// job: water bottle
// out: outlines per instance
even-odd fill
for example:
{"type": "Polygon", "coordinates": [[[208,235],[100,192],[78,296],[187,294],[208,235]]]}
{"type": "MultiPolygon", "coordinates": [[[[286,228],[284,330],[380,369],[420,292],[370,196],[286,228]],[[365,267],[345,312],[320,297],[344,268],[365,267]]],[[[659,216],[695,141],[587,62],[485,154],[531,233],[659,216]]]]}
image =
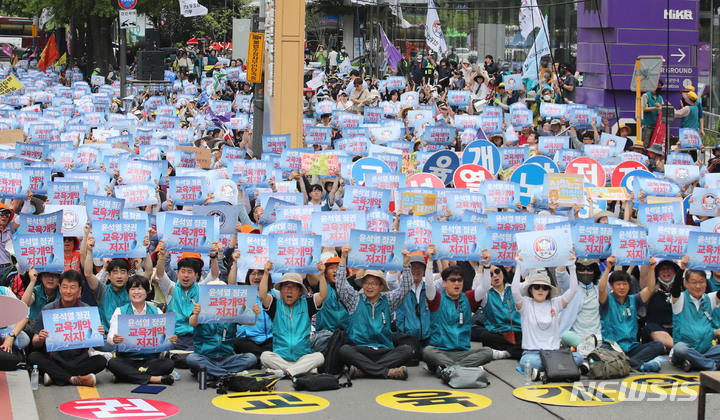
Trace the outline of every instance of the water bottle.
{"type": "Polygon", "coordinates": [[[525,380],[524,385],[527,386],[531,385],[532,379],[532,367],[529,361],[526,361],[524,368],[525,380]]]}
{"type": "Polygon", "coordinates": [[[205,366],[201,366],[199,372],[198,376],[199,382],[199,388],[200,390],[204,390],[206,389],[206,385],[207,371],[205,366]]]}
{"type": "Polygon", "coordinates": [[[33,369],[32,369],[30,381],[31,381],[31,389],[34,391],[38,390],[39,380],[39,374],[38,367],[37,365],[33,365],[33,369]]]}
{"type": "Polygon", "coordinates": [[[174,379],[176,381],[180,380],[181,376],[181,375],[175,368],[171,373],[171,375],[174,379]]]}

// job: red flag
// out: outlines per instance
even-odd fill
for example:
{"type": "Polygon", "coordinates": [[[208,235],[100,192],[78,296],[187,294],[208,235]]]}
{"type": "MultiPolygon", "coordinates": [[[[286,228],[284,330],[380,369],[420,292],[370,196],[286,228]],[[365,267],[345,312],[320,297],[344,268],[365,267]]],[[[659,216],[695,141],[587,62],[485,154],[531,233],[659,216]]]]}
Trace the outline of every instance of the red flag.
{"type": "Polygon", "coordinates": [[[50,65],[60,57],[55,40],[54,34],[52,34],[47,44],[41,54],[37,67],[44,72],[50,65]]]}

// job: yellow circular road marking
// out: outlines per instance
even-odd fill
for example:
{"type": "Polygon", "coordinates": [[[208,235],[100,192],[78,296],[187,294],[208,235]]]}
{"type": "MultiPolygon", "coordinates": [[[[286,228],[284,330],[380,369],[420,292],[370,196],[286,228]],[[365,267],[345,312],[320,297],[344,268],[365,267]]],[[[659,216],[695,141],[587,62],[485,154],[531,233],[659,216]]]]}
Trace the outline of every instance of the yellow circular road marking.
{"type": "Polygon", "coordinates": [[[429,413],[455,413],[479,410],[489,406],[493,403],[490,398],[477,394],[455,390],[405,390],[391,392],[380,395],[375,399],[377,403],[386,407],[406,411],[429,413]]]}

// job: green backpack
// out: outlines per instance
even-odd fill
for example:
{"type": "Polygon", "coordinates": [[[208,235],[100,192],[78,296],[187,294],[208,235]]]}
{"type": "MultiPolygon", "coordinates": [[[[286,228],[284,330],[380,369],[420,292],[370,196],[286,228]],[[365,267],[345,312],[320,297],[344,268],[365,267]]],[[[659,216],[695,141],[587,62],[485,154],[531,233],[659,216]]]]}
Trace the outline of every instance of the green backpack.
{"type": "Polygon", "coordinates": [[[605,379],[622,378],[628,376],[631,368],[629,358],[622,352],[600,347],[592,351],[588,356],[589,366],[590,366],[588,376],[592,379],[605,379]]]}

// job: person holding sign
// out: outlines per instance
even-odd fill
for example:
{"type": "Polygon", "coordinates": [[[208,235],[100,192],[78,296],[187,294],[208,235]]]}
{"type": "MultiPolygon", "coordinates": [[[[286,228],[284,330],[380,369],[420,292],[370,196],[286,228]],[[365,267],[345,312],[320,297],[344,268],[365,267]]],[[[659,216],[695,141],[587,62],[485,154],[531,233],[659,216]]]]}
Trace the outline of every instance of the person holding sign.
{"type": "MultiPolygon", "coordinates": [[[[426,298],[431,316],[431,332],[430,345],[423,350],[423,358],[427,364],[428,371],[435,372],[436,376],[440,377],[444,369],[452,366],[475,367],[485,364],[492,360],[507,357],[510,353],[493,350],[488,347],[477,349],[471,349],[470,342],[472,322],[472,314],[479,306],[481,297],[487,294],[487,284],[483,282],[476,288],[463,293],[463,274],[462,269],[455,265],[444,269],[441,274],[444,291],[440,293],[435,289],[433,276],[425,277],[426,298]]],[[[431,244],[427,250],[430,259],[435,252],[435,247],[431,244]]],[[[487,263],[490,257],[488,250],[483,250],[484,259],[487,263]]]]}
{"type": "MultiPolygon", "coordinates": [[[[258,290],[261,301],[264,309],[272,320],[273,326],[273,351],[267,351],[262,353],[260,358],[262,365],[267,367],[269,372],[273,373],[279,378],[291,378],[302,373],[306,373],[322,365],[325,360],[321,352],[311,352],[310,340],[311,326],[311,319],[322,307],[324,301],[328,295],[327,284],[324,276],[320,276],[319,285],[319,292],[309,296],[300,274],[294,273],[285,273],[274,288],[281,297],[277,298],[272,294],[268,294],[269,282],[269,276],[274,265],[269,260],[265,265],[265,271],[258,290]]],[[[324,266],[319,264],[318,270],[324,271],[324,266]]]]}
{"type": "MultiPolygon", "coordinates": [[[[117,352],[116,357],[109,360],[107,366],[108,370],[114,374],[116,382],[127,382],[137,384],[145,384],[149,383],[171,385],[175,382],[171,374],[175,363],[170,359],[158,359],[159,353],[149,353],[117,352]]],[[[117,346],[126,338],[118,334],[118,315],[153,315],[162,314],[161,310],[145,302],[150,289],[149,280],[142,276],[136,275],[128,279],[126,286],[131,302],[114,310],[110,322],[110,329],[106,340],[109,346],[117,346]]],[[[174,344],[177,340],[177,336],[173,335],[168,339],[174,344]]]]}
{"type": "MultiPolygon", "coordinates": [[[[540,380],[545,370],[540,354],[540,350],[559,350],[561,343],[559,321],[559,315],[573,298],[578,288],[575,264],[566,267],[570,274],[570,284],[568,289],[560,296],[557,288],[552,285],[549,277],[545,270],[532,271],[521,287],[520,281],[522,274],[522,257],[518,251],[516,258],[517,266],[511,287],[516,306],[521,315],[523,355],[520,360],[520,367],[529,362],[533,369],[533,380],[540,380]]],[[[583,357],[574,351],[573,356],[577,365],[582,367],[583,357]]],[[[576,259],[573,252],[571,259],[576,259]]]]}
{"type": "Polygon", "coordinates": [[[95,243],[94,236],[88,237],[88,250],[84,267],[84,274],[90,288],[98,304],[101,320],[105,329],[109,328],[111,316],[116,309],[130,303],[130,299],[125,285],[126,285],[131,267],[128,259],[122,258],[106,259],[102,269],[96,276],[93,271],[94,267],[92,254],[95,243]],[[106,284],[109,279],[110,287],[106,284]]]}
{"type": "Polygon", "coordinates": [[[412,276],[410,270],[410,256],[407,250],[403,249],[403,269],[399,288],[390,291],[383,272],[378,270],[366,270],[356,276],[355,283],[363,288],[361,294],[348,284],[346,267],[351,245],[344,245],[342,249],[341,259],[336,275],[336,287],[341,301],[347,309],[350,316],[350,327],[348,331],[349,344],[343,345],[340,350],[340,356],[345,363],[351,365],[350,374],[351,378],[367,377],[404,380],[408,377],[406,365],[413,357],[413,349],[407,345],[393,346],[391,327],[391,313],[399,308],[412,286],[412,276]],[[382,291],[390,292],[381,296],[382,291]]]}
{"type": "MultiPolygon", "coordinates": [[[[575,262],[577,276],[581,293],[577,293],[568,304],[567,309],[560,314],[560,324],[562,333],[561,340],[564,347],[575,347],[585,357],[602,342],[597,283],[601,276],[599,260],[580,259],[575,262]]],[[[563,267],[558,267],[556,274],[558,285],[564,290],[569,289],[569,275],[563,267]]]]}
{"type": "MultiPolygon", "coordinates": [[[[107,361],[102,355],[90,356],[87,348],[49,352],[43,351],[36,351],[30,354],[27,361],[28,365],[37,365],[43,376],[43,381],[46,386],[52,383],[59,385],[71,384],[72,385],[93,387],[96,383],[95,375],[105,369],[107,361]]],[[[82,293],[82,276],[75,270],[64,271],[60,278],[60,284],[59,289],[60,299],[45,306],[42,311],[65,308],[82,307],[89,307],[89,305],[79,300],[82,293]]],[[[37,349],[43,349],[51,332],[45,328],[42,316],[39,316],[34,329],[35,334],[32,340],[32,345],[37,349]]],[[[100,324],[99,329],[99,334],[105,334],[105,328],[100,324]]]]}
{"type": "MultiPolygon", "coordinates": [[[[242,371],[251,368],[257,364],[257,358],[251,353],[234,354],[233,345],[237,332],[237,325],[254,325],[260,312],[259,306],[256,302],[252,309],[255,314],[255,321],[251,323],[215,323],[199,324],[198,319],[202,308],[200,304],[195,303],[188,321],[190,327],[194,328],[193,333],[194,353],[187,356],[187,363],[192,374],[196,375],[202,368],[206,369],[210,380],[216,380],[225,375],[242,371]]],[[[218,279],[208,284],[226,284],[218,279]]]]}
{"type": "MultiPolygon", "coordinates": [[[[719,292],[706,293],[707,279],[704,270],[687,270],[683,279],[682,271],[677,274],[671,290],[673,310],[673,338],[675,343],[671,356],[672,363],[687,372],[691,370],[714,371],[720,370],[720,345],[713,345],[713,339],[720,339],[720,296],[719,292]],[[685,287],[683,292],[681,284],[685,287]]],[[[684,271],[690,259],[686,254],[680,262],[680,266],[684,271]]]]}
{"type": "Polygon", "coordinates": [[[641,344],[637,341],[638,331],[638,310],[645,306],[655,290],[655,276],[656,260],[651,258],[647,285],[640,292],[633,295],[628,294],[631,281],[630,275],[624,271],[613,271],[616,261],[615,256],[610,256],[606,261],[606,268],[598,286],[598,297],[600,304],[600,311],[603,339],[615,342],[629,358],[631,367],[642,372],[658,372],[661,368],[660,362],[651,360],[663,354],[665,349],[663,344],[657,341],[641,344]],[[612,291],[608,295],[607,288],[608,280],[612,291]]]}
{"type": "Polygon", "coordinates": [[[33,267],[28,271],[29,281],[26,290],[22,297],[22,301],[29,307],[29,321],[28,325],[30,334],[32,332],[35,323],[42,309],[49,303],[56,301],[59,297],[58,289],[59,285],[59,281],[61,273],[56,273],[46,272],[38,273],[33,267]],[[38,278],[41,284],[36,285],[38,278]]]}
{"type": "MultiPolygon", "coordinates": [[[[3,269],[13,264],[11,256],[7,250],[6,246],[20,225],[14,219],[15,214],[19,212],[23,205],[23,200],[13,200],[10,207],[3,203],[0,203],[0,269],[3,269]]],[[[28,191],[28,202],[33,196],[32,192],[28,191]]]]}
{"type": "Polygon", "coordinates": [[[319,275],[309,274],[307,278],[309,286],[313,289],[317,288],[319,284],[321,275],[323,277],[328,286],[328,296],[324,301],[322,309],[318,312],[315,322],[315,327],[316,331],[311,338],[311,346],[314,351],[324,351],[334,331],[338,329],[348,330],[349,324],[349,314],[338,298],[335,281],[336,273],[341,260],[334,252],[330,256],[326,256],[322,265],[325,269],[319,275]]]}
{"type": "MultiPolygon", "coordinates": [[[[431,334],[431,314],[425,303],[426,297],[426,289],[425,282],[434,280],[433,268],[427,266],[427,261],[420,251],[410,253],[410,270],[413,281],[411,292],[406,295],[400,306],[395,312],[395,324],[397,332],[393,333],[393,343],[397,346],[402,341],[408,340],[402,336],[410,335],[418,341],[420,346],[424,347],[430,344],[431,334]]],[[[398,272],[388,273],[388,283],[396,289],[398,272]]],[[[432,261],[430,251],[435,252],[434,246],[430,245],[428,251],[428,260],[432,261]]],[[[416,358],[422,356],[418,354],[416,358]]]]}
{"type": "MultiPolygon", "coordinates": [[[[21,360],[19,356],[28,344],[30,340],[28,336],[23,330],[28,323],[28,318],[26,318],[14,324],[1,329],[2,344],[0,344],[0,371],[10,371],[18,369],[18,364],[21,360]]],[[[4,286],[0,286],[0,296],[7,296],[17,300],[17,297],[9,287],[4,286]]]]}

